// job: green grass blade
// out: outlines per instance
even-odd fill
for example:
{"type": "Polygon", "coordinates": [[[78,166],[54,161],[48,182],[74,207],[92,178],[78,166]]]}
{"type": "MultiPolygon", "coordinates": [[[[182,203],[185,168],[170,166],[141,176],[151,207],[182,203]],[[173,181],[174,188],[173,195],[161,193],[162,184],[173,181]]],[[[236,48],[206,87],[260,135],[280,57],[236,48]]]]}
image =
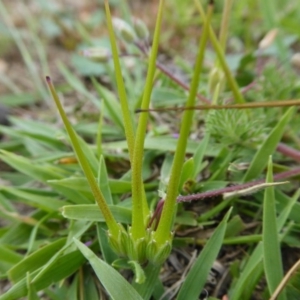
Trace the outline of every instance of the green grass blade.
{"type": "Polygon", "coordinates": [[[118,257],[112,249],[107,236],[107,228],[106,224],[98,222],[96,224],[98,241],[100,245],[101,253],[104,260],[106,262],[109,264],[112,264],[118,257]]]}
{"type": "Polygon", "coordinates": [[[94,103],[96,107],[100,108],[100,102],[93,94],[89,92],[82,82],[62,63],[60,61],[58,64],[58,68],[59,68],[62,74],[65,78],[72,88],[80,94],[86,97],[92,102],[94,103]]]}
{"type": "Polygon", "coordinates": [[[78,248],[90,263],[100,281],[105,288],[105,289],[109,294],[112,299],[117,300],[129,299],[134,300],[141,300],[143,299],[131,285],[112,267],[99,258],[87,247],[82,243],[76,239],[74,239],[74,242],[78,248]]]}
{"type": "Polygon", "coordinates": [[[122,113],[119,102],[117,100],[114,94],[104,87],[103,87],[97,82],[95,78],[92,78],[92,82],[95,89],[105,105],[104,105],[110,118],[120,129],[124,130],[124,126],[122,118],[122,113]]]}
{"type": "Polygon", "coordinates": [[[256,178],[261,174],[263,170],[267,165],[269,156],[272,155],[281,139],[285,129],[285,127],[290,120],[292,116],[295,111],[295,107],[290,107],[285,113],[277,124],[265,140],[260,148],[256,153],[245,175],[244,176],[243,181],[246,182],[252,180],[256,178]]]}
{"type": "MultiPolygon", "coordinates": [[[[74,273],[84,263],[85,259],[80,251],[74,251],[67,254],[63,255],[56,259],[54,263],[36,280],[31,281],[31,286],[32,284],[37,292],[49,286],[55,282],[59,282],[59,281],[68,277],[74,273]]],[[[8,300],[19,299],[25,296],[28,292],[26,278],[23,278],[14,285],[6,292],[0,296],[0,300],[8,300]]],[[[40,270],[36,270],[38,271],[33,272],[31,277],[37,275],[40,270]]]]}
{"type": "MultiPolygon", "coordinates": [[[[265,275],[267,280],[269,292],[270,292],[271,296],[281,281],[283,277],[283,270],[280,249],[280,243],[278,237],[278,232],[276,218],[275,198],[274,193],[274,187],[267,187],[264,194],[263,215],[263,258],[265,275]]],[[[267,175],[266,182],[270,183],[273,182],[272,161],[270,156],[268,166],[268,171],[267,175]]],[[[280,300],[285,300],[286,296],[282,291],[278,298],[280,300]]]]}
{"type": "Polygon", "coordinates": [[[20,190],[22,189],[4,187],[0,187],[0,191],[2,191],[6,196],[7,194],[9,198],[14,197],[18,199],[18,202],[22,202],[31,206],[39,208],[48,212],[52,212],[57,211],[65,204],[67,204],[63,201],[59,200],[48,197],[38,195],[28,192],[20,190]]]}
{"type": "Polygon", "coordinates": [[[41,248],[22,260],[14,266],[8,271],[8,275],[11,281],[16,282],[20,281],[21,279],[25,277],[27,272],[31,273],[36,270],[43,266],[49,259],[51,257],[61,248],[63,247],[66,242],[66,238],[62,238],[58,240],[41,248]]]}
{"type": "Polygon", "coordinates": [[[0,244],[0,254],[1,252],[0,261],[3,262],[4,262],[8,264],[12,264],[14,265],[18,263],[22,260],[22,255],[19,254],[13,251],[6,246],[0,244]]]}
{"type": "Polygon", "coordinates": [[[181,300],[190,299],[188,300],[198,299],[201,292],[205,284],[210,270],[217,256],[222,245],[226,229],[228,219],[229,219],[231,208],[227,213],[222,221],[218,226],[209,240],[201,252],[195,263],[192,267],[187,276],[181,288],[177,297],[177,300],[181,300]]]}
{"type": "Polygon", "coordinates": [[[36,65],[36,60],[32,58],[32,57],[26,45],[22,39],[20,34],[16,27],[15,27],[14,23],[10,17],[10,15],[7,10],[2,1],[0,3],[0,14],[2,17],[21,54],[25,64],[31,76],[35,86],[40,94],[43,98],[45,101],[49,98],[47,95],[46,89],[45,89],[36,65]]]}
{"type": "Polygon", "coordinates": [[[86,157],[76,133],[73,129],[65,113],[61,103],[54,87],[51,81],[50,77],[46,77],[47,83],[52,96],[55,103],[65,126],[67,132],[71,140],[73,149],[79,162],[82,169],[89,183],[92,192],[94,196],[95,200],[104,216],[110,231],[113,236],[117,237],[120,229],[108,207],[101,191],[99,188],[92,170],[86,157]]]}
{"type": "Polygon", "coordinates": [[[39,165],[35,165],[33,162],[26,158],[0,149],[0,158],[12,167],[22,173],[27,175],[36,180],[44,182],[51,179],[60,179],[64,178],[67,174],[67,172],[57,167],[53,166],[49,164],[39,165]]]}
{"type": "MultiPolygon", "coordinates": [[[[230,299],[234,300],[245,299],[249,299],[253,293],[253,288],[254,290],[256,282],[255,280],[251,289],[249,282],[253,278],[253,274],[257,274],[257,280],[259,279],[263,271],[263,250],[262,243],[259,243],[254,250],[251,255],[244,267],[240,276],[235,284],[231,289],[230,294],[229,292],[230,299]]],[[[287,200],[286,206],[282,209],[280,214],[277,220],[277,226],[278,232],[280,232],[287,220],[290,214],[300,195],[300,190],[298,190],[292,198],[288,202],[287,200]]]]}
{"type": "Polygon", "coordinates": [[[194,168],[193,177],[195,180],[201,170],[203,161],[203,158],[205,154],[210,137],[210,135],[207,131],[205,134],[205,135],[199,144],[197,148],[193,157],[194,157],[194,168]]]}
{"type": "Polygon", "coordinates": [[[151,295],[152,295],[157,282],[157,281],[161,267],[162,266],[155,266],[151,264],[149,264],[144,270],[144,271],[146,278],[145,282],[141,284],[138,284],[134,282],[133,285],[137,291],[141,296],[144,300],[146,300],[150,299],[151,295]]]}

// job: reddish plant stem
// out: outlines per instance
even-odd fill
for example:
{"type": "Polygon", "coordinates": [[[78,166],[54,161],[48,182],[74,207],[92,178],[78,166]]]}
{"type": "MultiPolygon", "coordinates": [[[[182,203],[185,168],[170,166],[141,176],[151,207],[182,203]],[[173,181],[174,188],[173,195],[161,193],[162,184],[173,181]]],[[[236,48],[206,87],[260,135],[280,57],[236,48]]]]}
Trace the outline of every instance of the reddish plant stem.
{"type": "MultiPolygon", "coordinates": [[[[157,68],[171,79],[179,85],[184,89],[188,91],[189,91],[190,86],[186,84],[177,77],[164,66],[158,62],[156,62],[156,64],[157,68]]],[[[198,94],[196,95],[199,100],[207,104],[209,104],[212,102],[201,94],[198,94]]]]}
{"type": "MultiPolygon", "coordinates": [[[[182,80],[177,77],[169,70],[163,65],[161,63],[157,62],[156,61],[156,66],[159,70],[184,89],[188,91],[189,91],[190,88],[188,84],[184,83],[182,80]]],[[[197,98],[201,101],[207,104],[209,104],[212,102],[201,94],[197,94],[197,98]]],[[[142,53],[147,55],[148,51],[147,50],[143,45],[139,43],[135,43],[135,44],[137,47],[142,53]]]]}
{"type": "MultiPolygon", "coordinates": [[[[181,196],[177,197],[177,202],[188,202],[198,200],[203,200],[209,198],[211,198],[223,195],[225,193],[241,190],[260,184],[264,183],[266,179],[260,179],[262,180],[257,180],[250,182],[238,185],[228,187],[216,190],[209,191],[186,196],[181,196]]],[[[279,173],[274,175],[274,181],[282,180],[288,178],[293,177],[300,174],[300,167],[291,170],[279,173]]]]}
{"type": "Polygon", "coordinates": [[[279,143],[277,147],[277,151],[284,155],[294,159],[296,161],[300,162],[300,151],[297,150],[286,145],[282,143],[279,143]]]}

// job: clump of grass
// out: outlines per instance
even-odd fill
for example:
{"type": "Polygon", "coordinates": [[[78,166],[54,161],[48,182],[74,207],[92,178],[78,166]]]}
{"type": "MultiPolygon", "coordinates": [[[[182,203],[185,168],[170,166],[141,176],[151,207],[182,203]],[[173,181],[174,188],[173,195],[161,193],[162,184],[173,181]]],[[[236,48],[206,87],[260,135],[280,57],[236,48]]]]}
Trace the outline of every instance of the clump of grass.
{"type": "MultiPolygon", "coordinates": [[[[50,298],[95,299],[109,297],[116,299],[158,299],[164,295],[164,283],[159,275],[172,250],[192,244],[202,249],[184,277],[180,288],[171,288],[168,295],[177,299],[198,299],[223,245],[244,245],[247,255],[233,263],[230,269],[232,280],[225,293],[232,299],[250,299],[262,277],[266,280],[264,295],[276,297],[281,287],[278,299],[288,299],[298,286],[297,282],[283,285],[283,265],[280,253],[283,244],[298,246],[297,234],[299,206],[297,200],[300,193],[291,186],[281,189],[282,182],[276,182],[299,174],[299,167],[272,175],[278,169],[288,168],[277,157],[271,158],[283,137],[289,141],[297,140],[296,129],[291,121],[296,112],[294,106],[286,110],[285,106],[299,105],[299,99],[280,102],[267,101],[248,104],[229,67],[225,55],[226,38],[219,40],[211,27],[213,4],[209,3],[206,14],[198,0],[195,7],[199,10],[203,24],[192,80],[189,86],[171,73],[157,59],[164,3],[160,0],[152,46],[148,47],[148,31],[142,23],[134,22],[133,28],[128,22],[119,29],[119,37],[124,39],[126,48],[143,54],[147,70],[146,82],[137,82],[143,89],[133,93],[134,82],[121,60],[122,56],[119,52],[108,1],[105,5],[111,49],[100,62],[108,65],[112,59],[113,69],[111,81],[115,82],[118,98],[93,77],[92,82],[102,103],[61,63],[60,68],[68,83],[101,109],[99,121],[93,128],[76,126],[79,132],[97,135],[96,145],[90,145],[76,133],[66,114],[50,77],[46,78],[48,86],[63,122],[66,132],[32,121],[12,119],[15,128],[0,127],[1,131],[17,142],[14,146],[6,144],[0,154],[1,159],[19,172],[3,174],[12,182],[11,186],[0,186],[1,216],[11,223],[0,231],[0,249],[4,255],[0,258],[2,275],[14,284],[0,299],[36,298],[37,292],[42,290],[50,298]],[[178,138],[147,135],[151,97],[159,83],[158,76],[166,76],[177,84],[176,89],[188,89],[185,106],[177,108],[182,114],[178,138]],[[199,82],[206,72],[212,77],[216,73],[202,69],[208,39],[211,41],[217,57],[213,68],[221,75],[207,82],[212,101],[198,94],[199,82]],[[190,137],[193,121],[200,119],[195,112],[197,97],[207,103],[199,109],[210,110],[205,119],[205,131],[203,141],[195,143],[190,137]],[[236,186],[228,187],[228,165],[241,153],[248,158],[246,171],[241,168],[236,186]],[[204,205],[201,215],[196,215],[191,208],[176,204],[200,199],[212,201],[213,206],[204,205]],[[269,121],[260,119],[267,107],[281,106],[279,114],[275,114],[276,124],[268,130],[269,121]],[[204,239],[197,236],[188,236],[183,232],[190,227],[213,229],[204,239]],[[15,199],[33,209],[26,217],[17,211],[10,201],[15,199]],[[216,104],[230,92],[234,96],[234,104],[216,104]],[[159,178],[151,173],[159,158],[163,160],[159,178]],[[161,186],[166,194],[159,203],[157,191],[161,186]],[[262,188],[266,190],[251,197],[251,203],[245,199],[262,188]],[[249,219],[255,221],[255,231],[246,224],[249,219]],[[193,195],[179,196],[186,191],[199,192],[193,195]],[[112,134],[117,141],[105,142],[112,134]],[[112,179],[113,168],[119,179],[112,179]],[[130,270],[128,277],[122,275],[124,270],[130,270]],[[20,155],[14,154],[12,149],[18,149],[20,155]],[[138,105],[140,114],[133,114],[138,105]],[[130,167],[123,168],[126,161],[130,163],[130,167]],[[222,200],[216,201],[215,196],[221,196],[222,200]],[[97,279],[90,273],[92,268],[97,279]],[[60,282],[65,281],[62,289],[60,282]]],[[[281,145],[280,152],[295,158],[298,153],[286,147],[281,145]]],[[[229,0],[226,4],[222,24],[229,20],[229,0]]],[[[145,69],[136,67],[136,74],[142,74],[145,69]]],[[[227,25],[221,31],[226,35],[227,25]]]]}

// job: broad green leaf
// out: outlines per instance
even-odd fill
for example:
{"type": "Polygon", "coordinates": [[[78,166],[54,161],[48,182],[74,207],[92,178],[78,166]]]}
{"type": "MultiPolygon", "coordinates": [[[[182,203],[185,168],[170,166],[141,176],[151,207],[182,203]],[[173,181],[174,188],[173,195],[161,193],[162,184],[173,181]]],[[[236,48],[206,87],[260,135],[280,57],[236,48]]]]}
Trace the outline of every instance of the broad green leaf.
{"type": "Polygon", "coordinates": [[[87,247],[82,243],[76,239],[74,239],[74,242],[78,248],[90,263],[100,281],[112,299],[117,300],[129,299],[134,300],[141,300],[143,299],[131,285],[117,271],[109,265],[99,258],[87,247]]]}
{"type": "Polygon", "coordinates": [[[190,299],[188,300],[198,299],[201,292],[205,284],[210,270],[217,256],[222,245],[226,229],[228,219],[229,219],[231,208],[227,213],[222,221],[218,226],[211,237],[208,241],[186,277],[177,297],[177,300],[190,299]]]}
{"type": "Polygon", "coordinates": [[[295,107],[290,107],[285,113],[277,124],[265,140],[260,148],[256,153],[245,175],[244,176],[243,181],[246,182],[254,179],[258,177],[262,172],[267,165],[269,156],[272,155],[281,139],[285,129],[285,127],[290,120],[292,116],[295,111],[295,107]]]}
{"type": "MultiPolygon", "coordinates": [[[[271,295],[276,289],[283,277],[283,270],[280,247],[280,243],[278,237],[278,232],[276,218],[275,198],[274,193],[274,187],[267,187],[264,194],[263,215],[263,255],[264,269],[269,291],[271,295]]],[[[270,156],[268,166],[268,171],[267,175],[266,182],[269,183],[273,182],[272,162],[272,158],[270,156]]],[[[282,291],[278,298],[280,300],[286,299],[285,293],[282,291]]]]}
{"type": "MultiPolygon", "coordinates": [[[[65,218],[79,220],[87,220],[99,222],[103,222],[105,221],[103,215],[99,209],[97,205],[92,204],[90,205],[70,205],[62,207],[62,214],[65,218]]],[[[111,205],[109,207],[114,217],[117,221],[118,222],[128,224],[132,223],[131,222],[131,209],[119,206],[111,205]]]]}

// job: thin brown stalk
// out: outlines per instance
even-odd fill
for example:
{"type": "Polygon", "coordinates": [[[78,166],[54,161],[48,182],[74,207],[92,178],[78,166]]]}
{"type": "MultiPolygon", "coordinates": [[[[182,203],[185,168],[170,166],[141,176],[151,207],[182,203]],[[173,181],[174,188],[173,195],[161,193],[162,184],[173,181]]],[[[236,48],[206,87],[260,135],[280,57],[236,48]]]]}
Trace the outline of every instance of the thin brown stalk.
{"type": "Polygon", "coordinates": [[[157,111],[175,111],[196,110],[210,110],[215,109],[213,110],[230,109],[243,109],[252,108],[250,109],[259,108],[265,108],[269,107],[273,108],[278,107],[282,107],[299,106],[300,104],[300,99],[292,99],[290,100],[281,101],[279,100],[275,101],[259,102],[254,102],[238,104],[217,105],[217,104],[190,106],[192,107],[179,107],[165,108],[143,109],[137,109],[136,111],[137,113],[142,112],[157,111]]]}
{"type": "Polygon", "coordinates": [[[300,162],[300,151],[297,150],[288,146],[283,143],[279,143],[277,147],[277,151],[286,156],[292,158],[296,161],[300,162]]]}
{"type": "Polygon", "coordinates": [[[292,276],[300,267],[300,260],[298,260],[290,269],[283,279],[282,280],[278,286],[275,291],[272,295],[269,300],[276,300],[280,293],[286,285],[289,280],[292,276]]]}
{"type": "MultiPolygon", "coordinates": [[[[231,192],[242,190],[265,182],[265,178],[260,180],[256,180],[242,184],[237,185],[223,188],[221,189],[204,192],[185,196],[181,196],[177,197],[177,202],[189,202],[197,200],[202,200],[219,196],[221,196],[226,193],[231,192]]],[[[294,169],[276,174],[274,176],[274,181],[276,181],[286,179],[300,174],[300,167],[294,169]]]]}

